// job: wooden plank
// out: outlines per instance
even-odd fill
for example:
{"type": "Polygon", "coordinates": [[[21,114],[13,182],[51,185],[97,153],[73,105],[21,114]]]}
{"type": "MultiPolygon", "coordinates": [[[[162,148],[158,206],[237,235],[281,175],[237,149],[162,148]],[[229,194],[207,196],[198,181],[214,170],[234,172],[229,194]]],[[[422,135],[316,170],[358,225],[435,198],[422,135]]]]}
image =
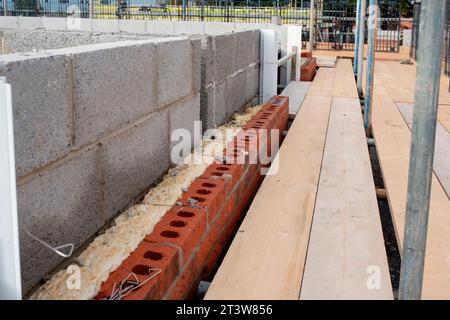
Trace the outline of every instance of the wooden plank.
{"type": "Polygon", "coordinates": [[[305,98],[311,85],[311,82],[291,81],[285,88],[281,93],[282,96],[289,96],[289,114],[293,115],[297,114],[297,113],[305,98]]]}
{"type": "MultiPolygon", "coordinates": [[[[412,93],[412,100],[410,99],[407,101],[398,101],[401,102],[414,102],[414,97],[416,77],[416,65],[403,65],[398,62],[392,61],[377,61],[377,64],[384,65],[394,74],[401,84],[406,86],[412,93]]],[[[448,91],[448,82],[441,78],[440,87],[439,104],[450,104],[450,94],[448,91]]],[[[384,79],[379,79],[382,81],[384,79]]]]}
{"type": "Polygon", "coordinates": [[[377,60],[376,64],[376,73],[391,97],[394,102],[414,102],[414,86],[412,88],[401,81],[393,72],[386,62],[380,61],[379,63],[377,60]]]}
{"type": "MultiPolygon", "coordinates": [[[[379,79],[375,74],[374,104],[373,111],[373,133],[376,141],[377,151],[383,175],[391,212],[399,246],[401,250],[403,244],[405,209],[406,211],[406,198],[411,137],[410,131],[397,108],[379,79]]],[[[424,275],[423,294],[423,299],[450,299],[450,201],[433,173],[428,233],[424,275]]]]}
{"type": "MultiPolygon", "coordinates": [[[[436,134],[435,149],[433,165],[433,169],[437,178],[441,184],[449,199],[450,199],[450,134],[438,121],[436,129],[436,134]]],[[[414,104],[401,103],[397,103],[397,106],[401,113],[410,130],[412,129],[413,116],[414,104]]]]}
{"type": "Polygon", "coordinates": [[[359,98],[356,85],[354,78],[353,67],[350,59],[339,59],[337,62],[335,80],[333,92],[333,97],[340,97],[359,98]]]}
{"type": "Polygon", "coordinates": [[[307,257],[301,292],[301,299],[393,299],[392,290],[378,207],[359,101],[357,98],[333,98],[325,149],[307,257]],[[368,285],[368,280],[373,269],[378,270],[379,282],[375,288],[368,285]]]}
{"type": "Polygon", "coordinates": [[[319,68],[308,92],[308,96],[327,97],[331,97],[333,93],[335,73],[335,68],[319,68]]]}
{"type": "MultiPolygon", "coordinates": [[[[389,95],[395,103],[414,103],[415,86],[416,66],[414,65],[402,65],[398,62],[388,61],[377,61],[375,65],[375,72],[379,80],[387,91],[389,95]]],[[[440,102],[438,119],[447,130],[450,131],[450,105],[446,104],[450,102],[450,96],[447,92],[448,90],[447,85],[448,81],[446,77],[442,75],[440,94],[440,102]]]]}
{"type": "Polygon", "coordinates": [[[331,103],[331,95],[334,78],[334,69],[321,69],[312,85],[315,92],[329,92],[329,96],[314,96],[309,92],[278,153],[279,171],[265,178],[208,291],[205,298],[210,299],[298,299],[299,295],[318,184],[331,103]],[[326,76],[331,77],[331,85],[326,76]]]}

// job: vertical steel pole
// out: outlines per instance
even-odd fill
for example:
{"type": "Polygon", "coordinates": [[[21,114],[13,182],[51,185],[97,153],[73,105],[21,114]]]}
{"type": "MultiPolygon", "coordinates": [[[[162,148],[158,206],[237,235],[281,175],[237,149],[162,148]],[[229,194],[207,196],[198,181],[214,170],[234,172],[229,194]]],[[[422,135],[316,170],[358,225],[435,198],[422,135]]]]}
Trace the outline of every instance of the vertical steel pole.
{"type": "Polygon", "coordinates": [[[368,27],[368,46],[367,69],[366,83],[365,98],[365,102],[364,123],[366,130],[369,132],[371,128],[371,115],[372,111],[373,91],[374,70],[375,56],[375,49],[377,29],[378,8],[377,4],[377,0],[370,0],[369,12],[368,27]]]}
{"type": "Polygon", "coordinates": [[[357,3],[355,20],[356,24],[355,29],[355,41],[354,60],[354,74],[357,75],[358,59],[358,55],[360,36],[359,32],[360,16],[361,4],[361,0],[358,0],[357,3]]]}
{"type": "Polygon", "coordinates": [[[365,28],[366,20],[365,22],[366,10],[367,6],[366,5],[367,0],[360,0],[360,4],[359,27],[359,31],[358,29],[359,37],[358,51],[357,78],[357,86],[359,95],[362,96],[363,94],[363,73],[364,55],[365,33],[365,28]]]}
{"type": "Polygon", "coordinates": [[[412,139],[410,157],[405,227],[401,268],[399,299],[421,299],[427,232],[429,207],[431,190],[432,171],[435,141],[441,65],[441,53],[443,38],[444,26],[445,4],[444,0],[422,1],[420,25],[420,41],[418,47],[416,87],[412,132],[412,139]]]}
{"type": "Polygon", "coordinates": [[[311,51],[312,53],[314,46],[314,11],[314,0],[311,0],[310,3],[310,10],[309,33],[309,51],[311,51]]]}
{"type": "Polygon", "coordinates": [[[11,94],[11,86],[7,83],[5,77],[0,77],[0,300],[11,299],[18,300],[22,298],[19,245],[17,209],[16,184],[15,159],[14,151],[13,122],[11,94]]]}

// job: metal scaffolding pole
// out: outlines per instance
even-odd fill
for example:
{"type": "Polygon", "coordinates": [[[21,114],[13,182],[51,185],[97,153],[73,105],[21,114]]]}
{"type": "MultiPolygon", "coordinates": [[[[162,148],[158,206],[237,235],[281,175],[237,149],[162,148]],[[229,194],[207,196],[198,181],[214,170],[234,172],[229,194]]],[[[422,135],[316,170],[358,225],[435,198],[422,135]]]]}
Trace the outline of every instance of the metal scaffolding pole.
{"type": "Polygon", "coordinates": [[[372,111],[373,91],[374,70],[375,58],[375,49],[377,30],[378,8],[378,0],[370,0],[369,12],[368,27],[368,45],[367,68],[366,84],[365,95],[365,100],[364,125],[368,133],[371,129],[371,115],[372,111]]]}
{"type": "Polygon", "coordinates": [[[365,26],[366,4],[366,0],[359,0],[360,4],[358,31],[359,37],[358,49],[357,68],[357,86],[359,95],[362,96],[363,92],[363,72],[364,54],[365,32],[365,26]]]}
{"type": "Polygon", "coordinates": [[[360,35],[359,30],[360,20],[361,0],[358,0],[357,2],[355,22],[356,22],[355,31],[355,41],[354,60],[354,74],[357,75],[358,65],[358,58],[360,35]]]}
{"type": "Polygon", "coordinates": [[[420,41],[418,47],[416,85],[409,170],[408,186],[402,261],[401,267],[399,299],[406,300],[421,300],[427,232],[435,141],[441,66],[441,53],[444,30],[445,0],[440,0],[422,1],[420,25],[420,41]]]}

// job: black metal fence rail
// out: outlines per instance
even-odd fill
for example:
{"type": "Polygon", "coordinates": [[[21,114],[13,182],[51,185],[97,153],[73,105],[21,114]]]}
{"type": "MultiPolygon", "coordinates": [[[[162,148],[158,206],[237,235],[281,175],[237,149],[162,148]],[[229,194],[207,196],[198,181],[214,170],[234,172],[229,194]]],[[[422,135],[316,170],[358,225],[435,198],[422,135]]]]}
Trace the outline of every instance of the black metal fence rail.
{"type": "MultiPolygon", "coordinates": [[[[220,0],[186,1],[184,7],[181,0],[175,0],[169,1],[165,4],[157,4],[161,0],[93,0],[92,9],[89,0],[0,0],[0,14],[4,14],[5,4],[8,15],[61,17],[76,16],[83,18],[91,17],[98,19],[132,19],[224,22],[270,23],[273,16],[280,17],[282,23],[299,25],[303,27],[302,39],[304,48],[309,40],[309,32],[311,15],[310,10],[310,2],[306,0],[262,1],[240,1],[220,0]]],[[[335,50],[354,50],[354,31],[356,24],[356,5],[350,1],[326,0],[316,0],[314,13],[315,39],[316,49],[335,50]]],[[[400,38],[400,6],[398,0],[380,0],[379,4],[381,17],[381,23],[377,37],[376,51],[398,51],[400,38]]]]}
{"type": "MultiPolygon", "coordinates": [[[[327,1],[322,5],[319,1],[316,7],[315,25],[316,35],[316,49],[354,50],[355,46],[356,7],[353,5],[330,6],[327,1]],[[322,10],[317,9],[318,6],[322,6],[322,10]]],[[[386,52],[398,52],[400,40],[400,8],[399,3],[379,3],[380,18],[375,51],[386,52]]],[[[367,40],[367,29],[365,35],[365,40],[367,40]]]]}

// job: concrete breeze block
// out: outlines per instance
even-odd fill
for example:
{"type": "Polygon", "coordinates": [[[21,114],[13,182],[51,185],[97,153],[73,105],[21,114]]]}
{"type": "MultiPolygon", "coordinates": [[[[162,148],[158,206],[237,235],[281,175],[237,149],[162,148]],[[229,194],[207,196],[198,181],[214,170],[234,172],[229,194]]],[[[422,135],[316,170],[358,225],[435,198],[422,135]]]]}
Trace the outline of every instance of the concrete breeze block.
{"type": "Polygon", "coordinates": [[[79,146],[92,141],[119,128],[125,124],[138,119],[142,116],[153,111],[156,104],[156,80],[155,71],[156,65],[155,58],[156,45],[148,42],[131,45],[111,46],[101,49],[94,46],[85,47],[73,55],[73,65],[75,116],[75,144],[79,146]]]}
{"type": "MultiPolygon", "coordinates": [[[[201,132],[197,138],[194,134],[194,121],[200,121],[200,94],[198,93],[192,97],[185,101],[181,102],[176,105],[171,107],[169,111],[170,115],[170,135],[175,130],[180,128],[187,129],[190,133],[191,139],[191,143],[190,147],[193,148],[199,144],[201,137],[201,132]]],[[[177,144],[177,141],[171,141],[170,148],[177,144]]]]}
{"type": "Polygon", "coordinates": [[[21,30],[12,30],[3,32],[3,40],[5,53],[23,52],[54,49],[83,45],[86,45],[92,43],[91,34],[87,33],[75,32],[47,31],[37,30],[29,30],[25,31],[21,30]]]}
{"type": "Polygon", "coordinates": [[[23,291],[27,292],[44,275],[51,271],[62,259],[23,231],[26,230],[41,239],[55,246],[72,243],[77,247],[86,241],[106,222],[101,214],[100,195],[100,184],[98,168],[98,156],[97,149],[90,149],[56,166],[50,168],[31,179],[18,186],[17,190],[20,233],[21,261],[23,284],[23,291]]]}
{"type": "MultiPolygon", "coordinates": [[[[157,50],[157,54],[158,66],[157,71],[158,75],[157,92],[158,101],[157,106],[160,107],[170,104],[192,93],[193,89],[193,51],[190,40],[175,40],[171,41],[158,43],[157,50]]],[[[200,65],[195,65],[195,68],[200,68],[200,65]]]]}
{"type": "Polygon", "coordinates": [[[252,61],[254,56],[253,52],[254,46],[254,32],[251,30],[247,31],[244,31],[236,33],[237,42],[236,59],[235,57],[236,69],[243,69],[247,66],[254,61],[252,61]]]}
{"type": "Polygon", "coordinates": [[[110,138],[103,145],[103,166],[105,174],[104,188],[105,206],[104,210],[108,218],[111,218],[128,205],[139,195],[157,180],[169,167],[169,116],[167,111],[161,111],[155,113],[143,122],[134,126],[128,130],[110,138]]]}
{"type": "Polygon", "coordinates": [[[226,122],[229,118],[227,111],[227,101],[231,94],[228,93],[227,81],[225,80],[216,84],[214,90],[215,90],[214,97],[214,112],[215,126],[218,126],[226,122]]]}
{"type": "Polygon", "coordinates": [[[23,176],[31,171],[60,157],[68,152],[71,147],[71,120],[72,108],[69,95],[68,62],[64,55],[56,56],[11,54],[8,58],[0,59],[0,75],[6,77],[12,88],[16,165],[17,176],[23,176]]]}
{"type": "Polygon", "coordinates": [[[237,43],[235,34],[225,34],[221,35],[214,36],[214,79],[216,82],[220,81],[224,79],[236,71],[235,67],[236,63],[235,59],[236,57],[236,43],[237,43]]]}
{"type": "Polygon", "coordinates": [[[240,111],[246,102],[246,75],[245,70],[238,73],[227,78],[227,106],[226,111],[227,118],[230,118],[234,112],[240,111]]]}

